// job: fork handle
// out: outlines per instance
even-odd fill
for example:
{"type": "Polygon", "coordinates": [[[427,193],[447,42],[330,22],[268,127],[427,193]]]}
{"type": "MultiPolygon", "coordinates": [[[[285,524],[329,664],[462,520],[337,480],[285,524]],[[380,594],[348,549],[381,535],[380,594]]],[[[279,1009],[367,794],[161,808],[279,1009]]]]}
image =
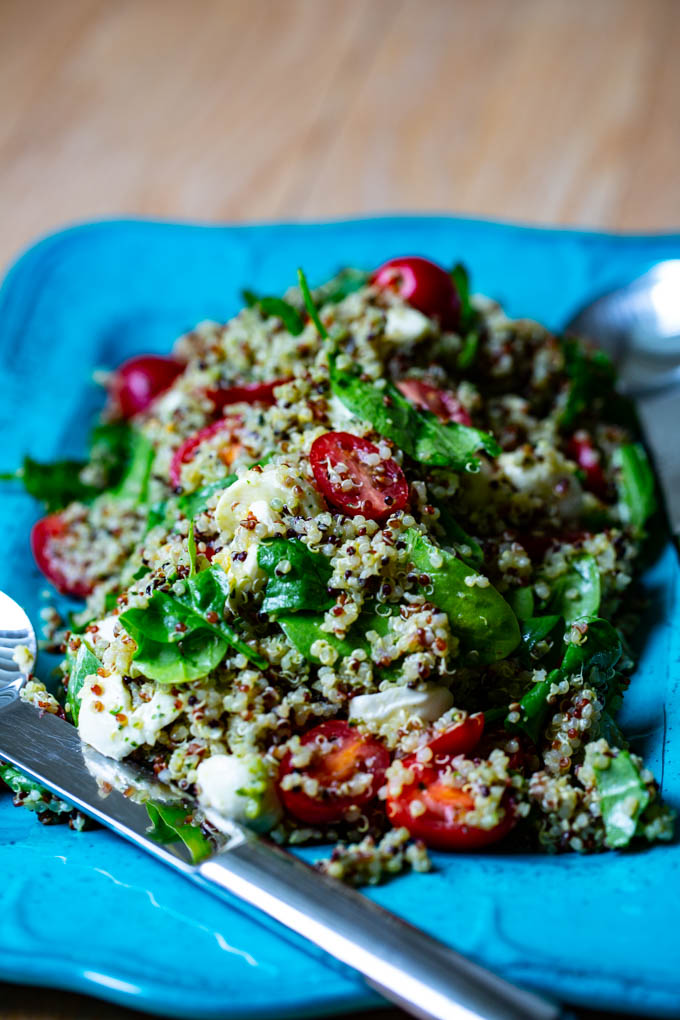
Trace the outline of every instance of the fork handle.
{"type": "Polygon", "coordinates": [[[363,975],[369,984],[390,1000],[422,1020],[556,1020],[563,1015],[559,1007],[514,986],[472,962],[350,888],[318,872],[269,841],[237,837],[223,851],[197,868],[200,884],[235,895],[302,936],[363,975]]]}

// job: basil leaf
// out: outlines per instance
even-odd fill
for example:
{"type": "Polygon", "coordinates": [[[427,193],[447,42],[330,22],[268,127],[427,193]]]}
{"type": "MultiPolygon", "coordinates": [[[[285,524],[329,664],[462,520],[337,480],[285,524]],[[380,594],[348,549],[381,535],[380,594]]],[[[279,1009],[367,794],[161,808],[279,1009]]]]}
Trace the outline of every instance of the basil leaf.
{"type": "Polygon", "coordinates": [[[305,306],[310,318],[314,324],[321,338],[325,340],[329,340],[329,335],[320,318],[315,304],[305,275],[302,269],[298,268],[297,274],[305,306]]]}
{"type": "Polygon", "coordinates": [[[25,775],[13,766],[0,763],[0,777],[9,787],[22,806],[35,812],[39,815],[50,813],[55,815],[70,814],[74,808],[60,800],[49,791],[34,780],[25,775]]]}
{"type": "Polygon", "coordinates": [[[331,390],[354,415],[370,423],[376,431],[394,442],[414,460],[434,466],[450,467],[456,470],[474,470],[480,466],[475,451],[483,450],[493,457],[501,452],[493,436],[480,430],[456,423],[441,423],[432,413],[416,409],[389,381],[381,388],[360,378],[360,369],[340,370],[337,366],[337,353],[333,352],[329,356],[329,366],[331,390]]]}
{"type": "Polygon", "coordinates": [[[615,368],[611,360],[603,351],[597,350],[590,351],[585,349],[580,342],[572,338],[563,338],[562,343],[566,372],[570,382],[567,400],[559,418],[559,423],[563,429],[571,429],[575,421],[592,408],[593,402],[602,398],[606,398],[613,389],[616,376],[615,368]]]}
{"type": "Polygon", "coordinates": [[[616,756],[608,760],[608,766],[603,768],[593,765],[598,790],[600,794],[601,811],[606,833],[605,842],[610,849],[619,849],[627,846],[635,834],[638,821],[650,799],[649,792],[642,779],[638,768],[627,750],[619,750],[616,756]]]}
{"type": "Polygon", "coordinates": [[[655,477],[644,447],[640,442],[621,445],[616,456],[620,467],[620,473],[618,482],[619,498],[625,508],[628,521],[637,528],[641,528],[657,508],[655,477]]]}
{"type": "Polygon", "coordinates": [[[130,501],[139,506],[145,505],[148,497],[148,486],[155,454],[154,446],[147,437],[140,432],[133,430],[130,436],[129,458],[123,474],[117,485],[110,490],[110,494],[116,498],[130,501]]]}
{"type": "Polygon", "coordinates": [[[521,621],[522,645],[520,651],[520,659],[526,667],[535,666],[540,661],[546,668],[551,668],[557,665],[562,655],[563,649],[562,638],[564,631],[564,622],[561,615],[549,615],[529,618],[521,621]],[[547,640],[551,641],[551,648],[546,652],[539,654],[535,652],[536,647],[547,640]]]}
{"type": "Polygon", "coordinates": [[[554,582],[551,595],[545,607],[549,612],[563,616],[567,625],[579,618],[596,615],[600,607],[601,595],[600,573],[597,562],[593,556],[587,553],[577,555],[570,563],[569,569],[554,582]]]}
{"type": "Polygon", "coordinates": [[[274,614],[281,611],[293,612],[308,610],[323,612],[334,604],[334,598],[328,594],[328,584],[334,571],[328,559],[320,553],[314,553],[299,539],[274,538],[262,542],[258,547],[257,554],[258,564],[265,572],[269,578],[262,607],[265,613],[274,614]],[[286,573],[281,569],[285,564],[287,568],[286,573]]]}
{"type": "Polygon", "coordinates": [[[191,817],[191,811],[181,806],[164,803],[160,801],[148,801],[146,806],[152,826],[148,833],[149,837],[154,841],[165,844],[181,841],[191,853],[193,863],[197,863],[214,852],[215,848],[203,833],[200,826],[186,820],[191,817]]]}
{"type": "Polygon", "coordinates": [[[69,677],[67,691],[67,702],[70,708],[72,721],[77,726],[79,717],[80,705],[79,695],[85,681],[86,677],[97,674],[102,665],[100,661],[82,640],[75,653],[67,645],[66,659],[69,669],[69,677]]]}
{"type": "Polygon", "coordinates": [[[22,483],[25,490],[29,495],[43,503],[48,512],[59,510],[74,501],[86,503],[91,502],[100,491],[96,488],[80,481],[80,473],[86,465],[85,461],[63,460],[50,463],[41,463],[26,455],[21,469],[15,473],[0,476],[4,480],[16,479],[22,483]]]}
{"type": "Polygon", "coordinates": [[[209,483],[193,492],[184,494],[177,498],[177,508],[188,518],[193,518],[206,509],[208,501],[213,494],[229,487],[237,480],[237,474],[231,474],[222,479],[209,483]]]}
{"type": "Polygon", "coordinates": [[[507,657],[520,643],[520,632],[517,620],[509,605],[490,583],[484,587],[466,583],[466,579],[480,576],[459,558],[436,546],[417,530],[409,528],[405,533],[411,561],[418,571],[429,575],[431,590],[427,595],[437,607],[448,615],[452,631],[458,636],[465,651],[477,651],[480,662],[491,662],[507,657]]]}

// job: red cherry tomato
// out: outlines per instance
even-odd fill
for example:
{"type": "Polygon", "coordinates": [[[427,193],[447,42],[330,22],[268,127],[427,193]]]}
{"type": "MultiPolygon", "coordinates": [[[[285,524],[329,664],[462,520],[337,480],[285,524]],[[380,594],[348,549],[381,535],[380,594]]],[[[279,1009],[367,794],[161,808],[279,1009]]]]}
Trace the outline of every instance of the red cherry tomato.
{"type": "Polygon", "coordinates": [[[459,325],[461,308],[460,298],[450,275],[440,266],[424,258],[415,256],[408,256],[391,259],[378,268],[372,275],[371,279],[378,287],[394,291],[413,307],[430,317],[438,320],[444,329],[453,330],[459,325]]]}
{"type": "Polygon", "coordinates": [[[578,464],[585,476],[585,487],[603,500],[607,498],[608,488],[601,464],[600,454],[595,447],[588,432],[584,430],[579,430],[568,440],[567,449],[568,456],[578,464]]]}
{"type": "Polygon", "coordinates": [[[74,578],[67,576],[68,560],[63,554],[63,543],[68,534],[68,524],[60,513],[52,513],[36,522],[31,531],[31,547],[36,564],[48,580],[63,594],[83,599],[92,592],[94,585],[91,580],[84,578],[74,578]]]}
{"type": "Polygon", "coordinates": [[[371,463],[379,454],[378,448],[367,440],[346,432],[328,432],[315,440],[310,451],[310,461],[316,484],[329,503],[349,516],[361,515],[377,521],[385,518],[406,506],[409,493],[407,481],[401,468],[392,458],[371,463]]]}
{"type": "Polygon", "coordinates": [[[514,811],[509,798],[503,805],[505,814],[496,826],[488,830],[466,824],[465,818],[474,807],[474,800],[470,794],[442,782],[441,777],[446,763],[437,766],[425,765],[410,758],[404,760],[404,765],[414,773],[414,781],[403,786],[399,793],[389,795],[387,799],[387,816],[395,827],[404,827],[416,838],[420,838],[430,847],[443,850],[464,851],[477,849],[499,841],[509,832],[515,823],[514,811]],[[412,806],[418,801],[423,810],[412,813],[412,806]]]}
{"type": "Polygon", "coordinates": [[[412,403],[420,409],[430,411],[443,423],[453,422],[468,426],[472,425],[471,417],[455,395],[449,391],[440,389],[428,383],[415,379],[403,379],[396,384],[401,393],[412,403]]]}
{"type": "Polygon", "coordinates": [[[437,755],[444,754],[451,756],[463,754],[468,755],[476,748],[482,736],[484,728],[484,713],[477,713],[468,717],[463,721],[452,726],[426,741],[427,746],[437,755]]]}
{"type": "Polygon", "coordinates": [[[118,406],[124,418],[130,418],[149,407],[156,397],[169,388],[177,377],[184,371],[185,365],[171,358],[153,355],[143,355],[128,360],[118,367],[110,385],[110,391],[114,401],[118,406]]]}
{"type": "Polygon", "coordinates": [[[174,453],[169,470],[170,483],[176,488],[181,485],[181,470],[183,465],[192,461],[200,445],[222,432],[231,432],[233,441],[225,445],[224,450],[220,450],[219,457],[228,467],[232,463],[240,447],[239,443],[233,439],[233,434],[241,419],[234,414],[223,418],[201,429],[186,439],[174,453]]]}
{"type": "Polygon", "coordinates": [[[211,389],[206,391],[206,395],[213,403],[218,413],[226,406],[240,402],[251,403],[260,403],[270,407],[276,402],[273,392],[275,388],[291,381],[290,377],[266,382],[257,382],[238,385],[223,389],[211,389]]]}
{"type": "Polygon", "coordinates": [[[296,767],[292,762],[292,756],[289,751],[281,762],[279,773],[279,794],[286,811],[296,819],[309,824],[327,824],[341,820],[350,806],[367,804],[373,799],[384,782],[385,773],[390,761],[390,755],[386,748],[376,740],[362,735],[343,721],[332,720],[321,724],[308,731],[300,740],[304,748],[317,744],[311,761],[305,766],[296,767]],[[283,778],[294,771],[318,783],[318,793],[314,796],[300,789],[286,789],[281,785],[283,778]],[[361,792],[350,794],[343,792],[342,786],[353,780],[360,773],[367,773],[371,778],[361,792]]]}

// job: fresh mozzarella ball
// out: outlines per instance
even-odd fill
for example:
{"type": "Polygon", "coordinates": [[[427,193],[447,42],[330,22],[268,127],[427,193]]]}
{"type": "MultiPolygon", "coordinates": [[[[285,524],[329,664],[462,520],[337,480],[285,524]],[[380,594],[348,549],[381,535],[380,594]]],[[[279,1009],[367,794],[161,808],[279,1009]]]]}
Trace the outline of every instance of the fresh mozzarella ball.
{"type": "Polygon", "coordinates": [[[354,697],[350,703],[349,714],[349,722],[363,723],[373,731],[378,732],[385,727],[398,728],[407,724],[409,720],[416,718],[423,722],[433,722],[453,706],[453,696],[447,688],[433,684],[428,684],[416,691],[401,685],[375,694],[361,695],[354,697]]]}
{"type": "Polygon", "coordinates": [[[421,339],[431,332],[431,321],[419,311],[414,308],[406,307],[391,307],[387,312],[385,331],[385,335],[387,339],[400,344],[412,343],[421,339]]]}
{"type": "Polygon", "coordinates": [[[232,755],[214,755],[199,764],[197,770],[197,785],[199,802],[206,812],[206,817],[219,828],[221,821],[230,820],[245,824],[258,831],[269,831],[281,819],[282,811],[273,782],[262,759],[254,752],[242,756],[232,755]]]}
{"type": "Polygon", "coordinates": [[[78,728],[81,738],[103,754],[115,759],[120,760],[143,744],[154,745],[161,730],[176,719],[184,707],[182,700],[173,694],[161,689],[155,691],[150,701],[144,702],[133,709],[130,693],[120,674],[112,673],[105,677],[94,675],[86,678],[80,696],[81,703],[78,722],[78,728]]]}
{"type": "Polygon", "coordinates": [[[320,512],[322,508],[317,493],[303,481],[296,479],[290,485],[291,471],[285,466],[266,465],[262,467],[251,468],[244,476],[223,492],[218,502],[215,513],[216,519],[225,539],[230,540],[235,536],[243,521],[254,518],[256,522],[272,525],[281,520],[281,511],[273,508],[272,504],[286,506],[291,513],[310,517],[320,512]]]}
{"type": "Polygon", "coordinates": [[[516,490],[549,505],[565,520],[579,515],[582,509],[583,491],[575,473],[574,465],[567,461],[559,451],[544,441],[539,441],[533,451],[521,447],[511,452],[501,454],[497,459],[497,465],[516,490]]]}

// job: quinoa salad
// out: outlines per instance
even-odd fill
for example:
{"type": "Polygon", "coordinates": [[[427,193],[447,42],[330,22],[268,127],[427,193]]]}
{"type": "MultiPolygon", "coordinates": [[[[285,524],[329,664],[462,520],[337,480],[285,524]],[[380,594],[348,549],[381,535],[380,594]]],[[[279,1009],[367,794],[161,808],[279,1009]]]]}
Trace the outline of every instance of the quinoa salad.
{"type": "MultiPolygon", "coordinates": [[[[150,821],[158,838],[183,840],[197,859],[216,848],[234,819],[287,846],[311,842],[335,845],[318,867],[353,884],[373,883],[404,869],[428,870],[428,849],[465,853],[496,845],[508,850],[590,853],[672,838],[673,816],[646,765],[629,747],[615,720],[635,665],[627,638],[637,625],[635,583],[656,504],[654,479],[629,406],[616,394],[610,361],[575,338],[556,336],[532,320],[510,320],[495,301],[472,293],[462,264],[449,271],[419,256],[392,259],[371,273],[348,269],[311,291],[303,273],[283,298],[243,291],[245,308],[228,323],[204,322],[177,340],[170,356],[140,355],[97,377],[109,391],[105,411],[92,432],[87,461],[41,464],[27,457],[17,477],[47,508],[30,536],[36,564],[59,592],[84,601],[65,623],[52,610],[51,633],[64,655],[57,694],[31,675],[21,697],[76,724],[83,741],[114,762],[133,761],[186,801],[180,808],[149,801],[150,821]]],[[[2,762],[0,780],[44,820],[84,824],[72,810],[2,762]]]]}

